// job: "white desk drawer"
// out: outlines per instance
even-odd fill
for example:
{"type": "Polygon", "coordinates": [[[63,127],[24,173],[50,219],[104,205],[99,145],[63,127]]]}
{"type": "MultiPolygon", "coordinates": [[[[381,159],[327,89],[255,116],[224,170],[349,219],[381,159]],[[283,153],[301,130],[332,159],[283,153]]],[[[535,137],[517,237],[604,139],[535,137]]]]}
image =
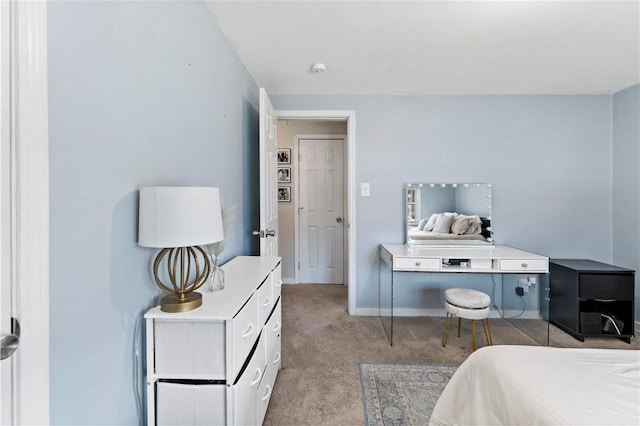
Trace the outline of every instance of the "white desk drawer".
{"type": "Polygon", "coordinates": [[[196,321],[174,320],[161,320],[155,319],[154,324],[155,360],[155,373],[164,377],[200,378],[201,375],[210,378],[225,378],[225,352],[224,348],[225,336],[225,326],[223,321],[196,321]]]}
{"type": "Polygon", "coordinates": [[[238,314],[233,319],[230,324],[231,330],[233,348],[231,353],[232,371],[230,379],[234,379],[238,374],[254,344],[259,334],[262,327],[258,323],[258,312],[257,303],[258,295],[254,293],[238,314]]]}
{"type": "Polygon", "coordinates": [[[402,257],[398,258],[394,258],[394,270],[424,271],[433,271],[441,269],[441,260],[436,258],[423,258],[417,257],[413,258],[409,257],[402,257]]]}
{"type": "Polygon", "coordinates": [[[548,272],[548,261],[544,259],[500,259],[500,271],[527,272],[527,271],[536,272],[548,272]]]}

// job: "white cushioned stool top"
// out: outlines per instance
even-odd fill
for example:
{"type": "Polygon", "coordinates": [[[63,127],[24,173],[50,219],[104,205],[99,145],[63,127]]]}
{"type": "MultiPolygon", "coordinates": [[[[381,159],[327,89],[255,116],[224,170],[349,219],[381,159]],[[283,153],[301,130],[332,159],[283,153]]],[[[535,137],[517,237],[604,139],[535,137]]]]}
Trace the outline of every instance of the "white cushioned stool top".
{"type": "Polygon", "coordinates": [[[451,304],[459,307],[471,309],[480,309],[488,307],[491,301],[490,297],[486,294],[478,290],[463,288],[453,288],[445,290],[445,300],[451,304]]]}

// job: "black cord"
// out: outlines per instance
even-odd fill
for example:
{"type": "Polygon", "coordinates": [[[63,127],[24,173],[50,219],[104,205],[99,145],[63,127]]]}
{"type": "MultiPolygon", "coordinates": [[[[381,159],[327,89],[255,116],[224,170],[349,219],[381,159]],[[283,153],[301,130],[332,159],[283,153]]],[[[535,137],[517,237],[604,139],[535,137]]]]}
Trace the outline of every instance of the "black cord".
{"type": "Polygon", "coordinates": [[[500,310],[495,302],[495,292],[496,286],[495,275],[491,274],[493,284],[492,291],[492,296],[493,306],[498,312],[501,318],[507,320],[517,318],[523,315],[526,310],[526,301],[523,296],[524,295],[520,296],[523,303],[523,307],[521,312],[518,314],[514,316],[510,317],[505,317],[502,311],[500,310]]]}

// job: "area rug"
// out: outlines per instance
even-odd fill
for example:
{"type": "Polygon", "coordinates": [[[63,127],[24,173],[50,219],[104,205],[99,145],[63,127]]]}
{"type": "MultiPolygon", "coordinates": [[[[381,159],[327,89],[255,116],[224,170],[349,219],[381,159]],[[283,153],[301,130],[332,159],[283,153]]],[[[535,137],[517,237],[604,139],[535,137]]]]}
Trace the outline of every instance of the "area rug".
{"type": "Polygon", "coordinates": [[[414,426],[427,425],[436,402],[451,377],[456,370],[458,366],[444,366],[401,364],[382,364],[360,363],[360,375],[364,408],[366,426],[412,425],[414,426]]]}

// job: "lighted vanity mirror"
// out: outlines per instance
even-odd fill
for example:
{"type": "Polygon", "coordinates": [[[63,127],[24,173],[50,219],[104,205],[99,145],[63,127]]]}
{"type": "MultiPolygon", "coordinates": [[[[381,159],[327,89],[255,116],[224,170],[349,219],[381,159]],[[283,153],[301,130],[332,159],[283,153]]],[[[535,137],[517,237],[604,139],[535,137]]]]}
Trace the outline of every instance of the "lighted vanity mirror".
{"type": "Polygon", "coordinates": [[[406,243],[412,245],[433,245],[480,246],[493,244],[492,229],[491,185],[484,183],[413,183],[405,185],[406,243]]]}

